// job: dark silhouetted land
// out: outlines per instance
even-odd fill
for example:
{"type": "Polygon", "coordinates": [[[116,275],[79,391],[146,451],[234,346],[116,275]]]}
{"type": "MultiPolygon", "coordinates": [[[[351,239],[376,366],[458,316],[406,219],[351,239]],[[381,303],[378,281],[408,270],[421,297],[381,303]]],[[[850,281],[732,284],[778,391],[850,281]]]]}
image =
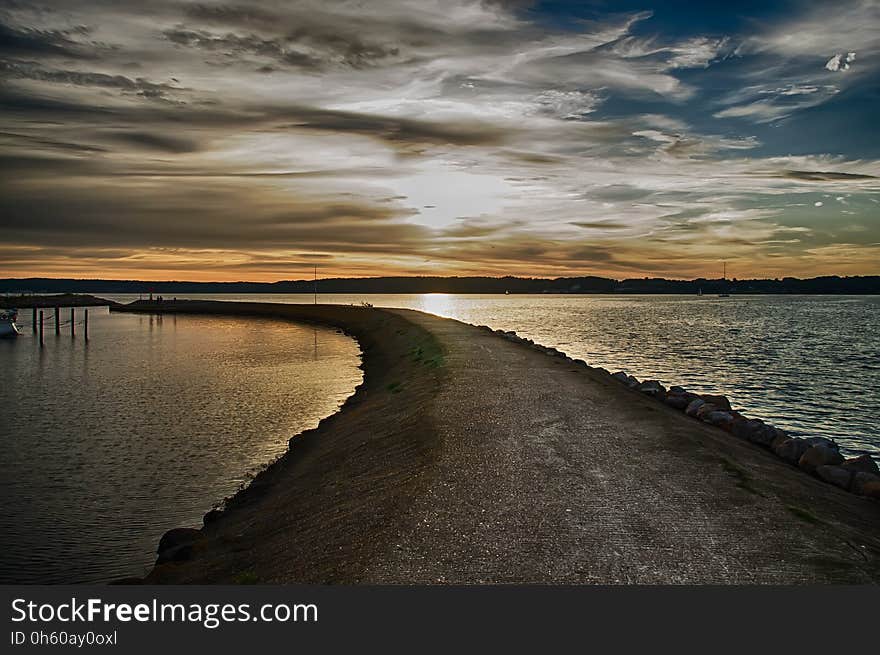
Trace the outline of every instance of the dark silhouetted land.
{"type": "MultiPolygon", "coordinates": [[[[513,277],[408,277],[330,278],[318,280],[318,293],[365,294],[450,293],[511,294],[559,293],[584,294],[689,294],[722,292],[745,294],[880,294],[880,276],[856,276],[850,277],[828,276],[805,279],[792,278],[739,280],[735,279],[713,279],[677,280],[649,278],[619,280],[589,276],[585,277],[535,278],[513,277]]],[[[31,278],[0,280],[0,293],[82,293],[105,294],[146,294],[151,292],[168,296],[190,293],[226,293],[243,294],[266,293],[313,293],[315,288],[313,279],[270,282],[214,282],[31,278]]]]}

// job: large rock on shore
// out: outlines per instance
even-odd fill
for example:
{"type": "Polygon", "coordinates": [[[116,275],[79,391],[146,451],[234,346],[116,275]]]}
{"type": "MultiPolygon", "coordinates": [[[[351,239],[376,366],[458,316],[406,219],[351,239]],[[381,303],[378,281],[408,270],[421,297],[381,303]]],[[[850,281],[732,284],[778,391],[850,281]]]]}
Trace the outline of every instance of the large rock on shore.
{"type": "Polygon", "coordinates": [[[696,398],[688,404],[685,410],[686,415],[693,417],[696,417],[698,412],[702,406],[706,404],[702,398],[696,398]]]}
{"type": "Polygon", "coordinates": [[[731,412],[718,409],[713,410],[705,413],[700,417],[703,421],[712,425],[726,430],[730,430],[735,420],[734,416],[731,412]]]}
{"type": "Polygon", "coordinates": [[[665,397],[664,401],[667,405],[683,412],[693,400],[698,399],[695,394],[684,392],[677,392],[670,390],[665,397]]]}
{"type": "Polygon", "coordinates": [[[811,445],[798,460],[798,465],[801,469],[811,473],[815,472],[817,467],[825,465],[839,465],[843,463],[844,459],[837,449],[829,447],[825,444],[811,445]]]}
{"type": "Polygon", "coordinates": [[[166,532],[160,539],[157,550],[158,557],[157,564],[172,561],[179,561],[189,559],[192,554],[192,544],[202,536],[200,530],[192,528],[175,528],[166,532]]]}
{"type": "Polygon", "coordinates": [[[663,398],[666,394],[666,389],[658,380],[647,380],[642,382],[637,386],[637,390],[646,395],[656,398],[663,398]]]}
{"type": "Polygon", "coordinates": [[[876,476],[880,476],[880,468],[870,455],[864,454],[857,457],[845,460],[842,465],[845,468],[854,472],[862,472],[872,474],[876,476]]]}
{"type": "Polygon", "coordinates": [[[703,400],[707,403],[712,404],[721,409],[727,411],[731,410],[731,405],[729,401],[726,396],[722,395],[702,394],[703,400]]]}
{"type": "Polygon", "coordinates": [[[855,493],[863,495],[870,495],[871,485],[880,485],[880,475],[861,471],[856,471],[853,475],[851,486],[851,490],[855,493]]]}
{"type": "Polygon", "coordinates": [[[793,438],[788,438],[778,444],[774,440],[773,450],[777,456],[794,465],[797,465],[800,459],[807,450],[812,446],[802,438],[795,437],[793,438]]]}
{"type": "Polygon", "coordinates": [[[822,465],[815,468],[815,474],[824,481],[846,490],[849,490],[853,475],[851,472],[837,465],[822,465]]]}

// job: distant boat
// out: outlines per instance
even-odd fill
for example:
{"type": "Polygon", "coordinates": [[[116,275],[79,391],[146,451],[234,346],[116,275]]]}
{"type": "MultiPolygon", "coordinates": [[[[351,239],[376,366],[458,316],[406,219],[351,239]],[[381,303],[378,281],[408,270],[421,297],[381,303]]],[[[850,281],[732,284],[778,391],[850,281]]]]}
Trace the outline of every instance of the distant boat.
{"type": "Polygon", "coordinates": [[[21,333],[15,323],[17,319],[17,309],[4,309],[0,311],[0,338],[13,338],[18,336],[21,333]]]}

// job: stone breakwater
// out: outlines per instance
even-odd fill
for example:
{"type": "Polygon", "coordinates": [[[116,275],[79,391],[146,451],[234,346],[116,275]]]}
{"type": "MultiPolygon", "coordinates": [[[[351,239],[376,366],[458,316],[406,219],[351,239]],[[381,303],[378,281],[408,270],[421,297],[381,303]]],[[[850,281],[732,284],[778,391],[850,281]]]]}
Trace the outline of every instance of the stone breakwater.
{"type": "MultiPolygon", "coordinates": [[[[633,391],[652,398],[694,419],[721,429],[734,437],[751,443],[768,450],[786,462],[823,481],[855,494],[880,500],[880,466],[867,454],[845,459],[837,443],[824,437],[804,437],[792,436],[785,431],[760,419],[747,417],[743,410],[733,409],[728,398],[723,395],[693,393],[680,386],[665,387],[659,380],[640,380],[624,371],[610,372],[600,367],[592,367],[582,360],[572,358],[555,348],[545,346],[518,335],[514,331],[493,330],[502,338],[529,346],[552,357],[558,357],[608,375],[633,391]]],[[[489,326],[478,326],[483,330],[493,331],[489,326]]]]}

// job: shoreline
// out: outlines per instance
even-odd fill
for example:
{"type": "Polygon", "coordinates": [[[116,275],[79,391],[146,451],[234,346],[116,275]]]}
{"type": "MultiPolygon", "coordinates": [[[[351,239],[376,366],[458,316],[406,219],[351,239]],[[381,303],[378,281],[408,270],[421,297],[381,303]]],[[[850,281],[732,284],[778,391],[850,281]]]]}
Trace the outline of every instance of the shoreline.
{"type": "MultiPolygon", "coordinates": [[[[164,536],[159,561],[145,582],[494,582],[740,581],[740,576],[715,577],[706,571],[674,572],[687,563],[668,561],[650,576],[622,577],[593,571],[536,575],[522,559],[530,549],[513,549],[511,565],[499,575],[497,559],[463,572],[456,562],[444,562],[449,553],[412,535],[430,516],[442,511],[437,498],[437,483],[461,506],[473,500],[452,482],[455,468],[477,467],[494,477],[517,479],[533,471],[511,468],[511,462],[474,460],[451,442],[461,439],[469,424],[482,422],[472,411],[458,416],[442,404],[472,403],[480,413],[492,401],[480,402],[474,392],[463,396],[454,386],[481,372],[446,363],[447,356],[494,350],[519,365],[522,358],[535,360],[525,372],[540,371],[551,386],[559,380],[604,402],[627,406],[617,423],[652,432],[644,419],[658,424],[653,431],[683,433],[687,442],[717,441],[712,477],[720,473],[734,488],[735,500],[727,509],[737,513],[743,503],[742,493],[766,500],[769,492],[789,496],[774,510],[800,522],[787,526],[784,541],[816,540],[809,532],[841,522],[849,549],[833,554],[838,565],[852,555],[853,542],[861,544],[854,565],[860,575],[831,574],[815,562],[799,575],[784,571],[766,581],[879,581],[880,509],[876,503],[840,491],[782,463],[744,440],[692,419],[614,380],[608,373],[515,336],[411,311],[337,306],[179,301],[172,303],[137,303],[112,311],[259,314],[338,327],[358,340],[363,354],[364,381],[335,415],[325,418],[317,428],[291,439],[291,449],[230,501],[225,512],[207,514],[203,530],[177,529],[164,536]],[[395,562],[404,550],[418,556],[426,569],[417,571],[395,562]],[[435,345],[427,361],[413,342],[435,345]],[[770,468],[779,479],[770,479],[754,470],[770,468]],[[821,511],[804,500],[815,501],[836,509],[821,511]],[[369,498],[371,519],[364,519],[365,499],[369,498]],[[476,351],[459,341],[478,341],[476,351]],[[443,459],[453,459],[453,470],[445,469],[443,459]],[[329,534],[337,552],[325,548],[329,534]],[[353,454],[368,455],[353,464],[353,454]]],[[[686,467],[703,464],[705,452],[691,453],[679,462],[675,477],[691,493],[701,493],[701,479],[689,480],[686,467]]],[[[527,494],[500,495],[490,483],[480,490],[496,500],[482,512],[527,501],[527,494]]],[[[516,458],[531,430],[514,431],[503,425],[497,439],[516,445],[505,454],[516,458]]],[[[591,417],[569,416],[569,402],[545,417],[552,423],[564,418],[574,430],[591,417]]],[[[540,452],[531,464],[552,482],[553,472],[540,452]]],[[[459,530],[470,519],[453,515],[443,519],[459,530]]],[[[565,493],[537,498],[545,504],[564,501],[565,493]]],[[[693,451],[692,444],[677,443],[674,450],[693,451]]],[[[619,444],[618,459],[627,457],[625,444],[619,444]]],[[[519,524],[525,539],[532,527],[519,524]]],[[[639,464],[619,461],[617,468],[639,464]]],[[[453,547],[465,545],[453,535],[453,547]]],[[[608,566],[600,557],[595,569],[608,566]]],[[[640,479],[623,480],[625,488],[640,479]]],[[[565,450],[572,445],[561,443],[553,446],[565,450]]],[[[555,542],[552,530],[544,539],[555,542]]],[[[483,426],[493,431],[493,420],[483,426]]],[[[585,537],[572,533],[574,542],[585,537]]]]}

